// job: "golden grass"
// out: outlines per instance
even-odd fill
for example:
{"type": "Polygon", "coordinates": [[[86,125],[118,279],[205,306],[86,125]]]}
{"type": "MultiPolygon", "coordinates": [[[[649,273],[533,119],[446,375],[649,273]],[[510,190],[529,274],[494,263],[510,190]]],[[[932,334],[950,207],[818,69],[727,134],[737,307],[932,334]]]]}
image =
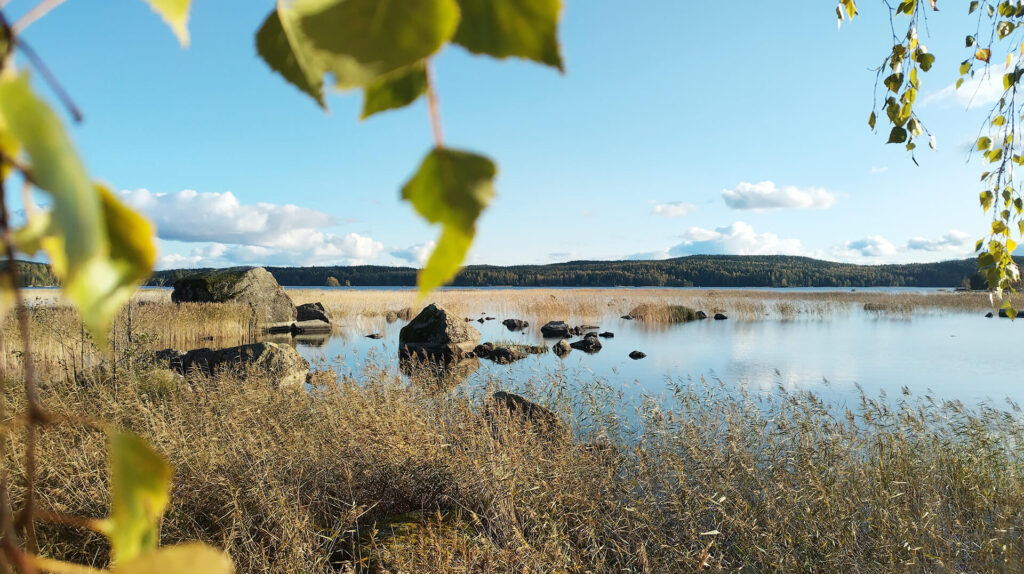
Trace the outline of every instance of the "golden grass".
{"type": "MultiPolygon", "coordinates": [[[[392,572],[657,572],[748,571],[754,572],[1011,571],[1024,562],[1024,458],[1018,446],[1024,438],[1020,414],[905,397],[878,402],[866,398],[846,412],[809,394],[741,395],[706,382],[668,388],[668,395],[621,405],[615,391],[597,382],[578,385],[556,378],[534,381],[517,390],[553,408],[574,430],[571,440],[511,422],[484,399],[505,380],[436,397],[371,364],[362,375],[308,391],[281,391],[264,377],[183,380],[141,365],[114,378],[56,379],[41,386],[43,402],[57,413],[99,418],[140,432],[168,457],[176,471],[171,506],[163,527],[163,544],[198,538],[228,550],[241,572],[345,572],[380,567],[392,572]]],[[[84,516],[104,516],[107,511],[103,435],[79,426],[48,427],[41,438],[38,492],[42,508],[84,516]]],[[[46,525],[40,534],[43,553],[102,567],[108,551],[101,536],[66,526],[46,525]]],[[[20,384],[2,388],[9,405],[21,405],[20,384]]],[[[14,501],[23,495],[21,476],[14,475],[14,501]]],[[[13,457],[22,449],[17,438],[11,440],[13,457]]],[[[3,463],[18,472],[14,458],[3,463]]]]}

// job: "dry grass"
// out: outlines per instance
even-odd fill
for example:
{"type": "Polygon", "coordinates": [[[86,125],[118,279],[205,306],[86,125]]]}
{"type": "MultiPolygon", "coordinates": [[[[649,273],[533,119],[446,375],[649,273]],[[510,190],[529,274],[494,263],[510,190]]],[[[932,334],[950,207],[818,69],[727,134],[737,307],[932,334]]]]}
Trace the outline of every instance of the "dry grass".
{"type": "MultiPolygon", "coordinates": [[[[1024,559],[1024,462],[1019,446],[1024,435],[1020,414],[905,397],[891,401],[864,400],[848,413],[806,394],[741,395],[706,383],[672,387],[666,396],[623,407],[616,393],[597,382],[579,386],[560,379],[538,380],[517,390],[552,407],[575,431],[569,441],[509,422],[483,400],[498,384],[436,396],[372,366],[361,376],[307,392],[282,392],[263,377],[181,380],[142,368],[121,373],[117,379],[55,380],[42,387],[44,403],[58,413],[96,417],[139,431],[165,453],[176,470],[171,508],[163,527],[163,543],[199,538],[229,550],[241,572],[332,572],[384,567],[393,572],[651,572],[748,571],[756,572],[1015,571],[1024,559]]],[[[86,516],[106,514],[103,436],[80,426],[47,429],[40,445],[40,494],[44,508],[86,516]]],[[[107,550],[99,536],[67,527],[46,526],[42,539],[44,553],[101,566],[107,550]]],[[[7,404],[18,406],[21,395],[17,383],[5,386],[7,404]]]]}

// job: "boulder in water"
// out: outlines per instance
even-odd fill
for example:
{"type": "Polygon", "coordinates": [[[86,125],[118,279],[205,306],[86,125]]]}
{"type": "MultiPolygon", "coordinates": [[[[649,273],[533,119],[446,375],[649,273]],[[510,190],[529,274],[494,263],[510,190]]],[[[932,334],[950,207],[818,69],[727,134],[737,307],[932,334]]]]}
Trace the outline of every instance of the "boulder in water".
{"type": "Polygon", "coordinates": [[[409,323],[401,329],[399,339],[400,353],[405,356],[415,356],[440,360],[462,359],[475,348],[480,339],[480,332],[433,303],[425,308],[409,323]]]}
{"type": "Polygon", "coordinates": [[[270,273],[265,268],[255,268],[233,268],[212,270],[191,275],[175,281],[171,297],[173,302],[230,303],[244,304],[251,308],[260,322],[267,323],[278,323],[296,321],[297,311],[291,299],[270,273]]]}

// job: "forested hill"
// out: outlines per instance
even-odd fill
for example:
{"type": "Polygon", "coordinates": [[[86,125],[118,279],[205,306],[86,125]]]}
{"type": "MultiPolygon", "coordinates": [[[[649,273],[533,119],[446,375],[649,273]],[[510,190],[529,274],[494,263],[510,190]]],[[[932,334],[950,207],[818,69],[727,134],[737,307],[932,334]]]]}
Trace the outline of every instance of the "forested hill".
{"type": "MultiPolygon", "coordinates": [[[[977,263],[971,259],[922,264],[872,265],[853,265],[792,256],[693,256],[657,261],[577,261],[545,265],[493,266],[478,265],[466,267],[456,278],[453,285],[469,287],[490,286],[553,286],[688,286],[711,287],[778,287],[795,286],[840,287],[883,286],[960,287],[970,283],[973,288],[984,288],[984,279],[976,273],[977,263]]],[[[334,267],[266,267],[283,286],[322,286],[334,283],[333,278],[342,286],[414,286],[417,269],[404,267],[366,266],[334,267]]],[[[175,280],[198,270],[169,270],[155,273],[149,285],[172,285],[175,280]]]]}

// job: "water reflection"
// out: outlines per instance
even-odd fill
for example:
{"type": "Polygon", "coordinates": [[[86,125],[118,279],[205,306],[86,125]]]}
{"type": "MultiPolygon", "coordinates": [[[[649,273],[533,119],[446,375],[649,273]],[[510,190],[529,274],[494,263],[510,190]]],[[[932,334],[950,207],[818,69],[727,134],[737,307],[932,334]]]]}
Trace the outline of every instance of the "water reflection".
{"type": "MultiPolygon", "coordinates": [[[[916,395],[932,390],[938,397],[976,403],[986,398],[1001,401],[1005,396],[1024,403],[1024,392],[1015,369],[980,352],[996,343],[1012,349],[1024,346],[1024,332],[1019,322],[986,318],[976,313],[882,313],[858,308],[840,314],[798,314],[779,319],[700,321],[676,325],[652,324],[609,316],[598,322],[601,331],[612,331],[616,337],[601,340],[603,348],[593,355],[574,350],[562,360],[553,353],[533,355],[509,365],[475,361],[429,372],[420,379],[443,389],[459,383],[475,384],[490,378],[540,381],[571,372],[635,392],[662,393],[666,379],[685,380],[715,375],[728,384],[754,389],[776,388],[803,389],[850,398],[859,384],[871,395],[885,389],[894,394],[907,385],[916,395]],[[635,349],[648,355],[638,362],[627,357],[635,349]]],[[[357,321],[341,327],[326,340],[294,341],[300,352],[312,360],[329,363],[341,373],[356,376],[370,361],[411,378],[416,369],[398,363],[398,333],[405,321],[380,322],[357,321]],[[382,332],[382,340],[365,339],[367,332],[382,332]]],[[[473,325],[487,342],[552,346],[558,339],[543,339],[538,328],[554,317],[522,317],[531,324],[523,330],[509,331],[500,318],[473,325]]]]}

